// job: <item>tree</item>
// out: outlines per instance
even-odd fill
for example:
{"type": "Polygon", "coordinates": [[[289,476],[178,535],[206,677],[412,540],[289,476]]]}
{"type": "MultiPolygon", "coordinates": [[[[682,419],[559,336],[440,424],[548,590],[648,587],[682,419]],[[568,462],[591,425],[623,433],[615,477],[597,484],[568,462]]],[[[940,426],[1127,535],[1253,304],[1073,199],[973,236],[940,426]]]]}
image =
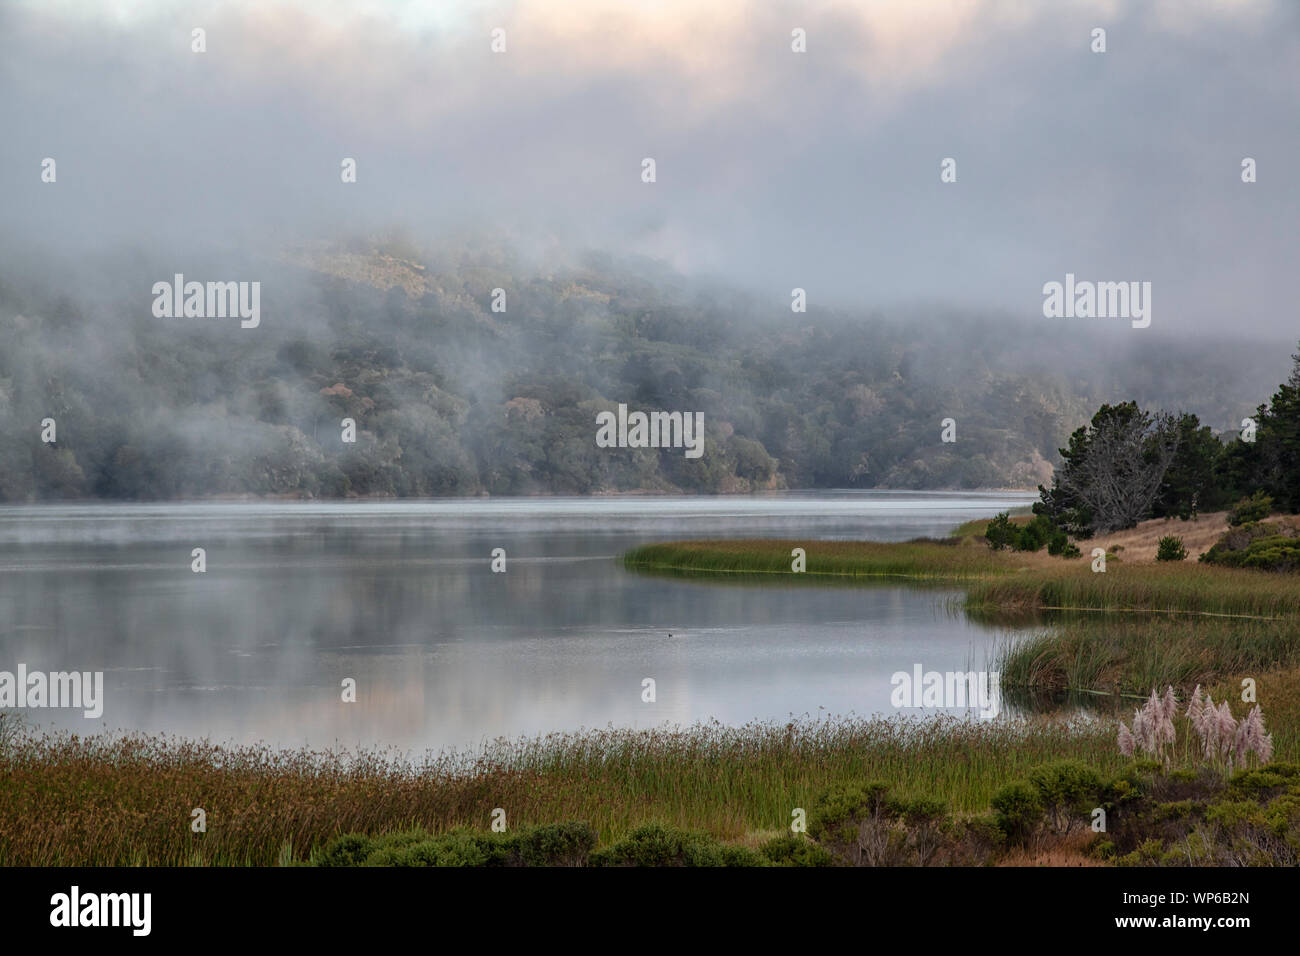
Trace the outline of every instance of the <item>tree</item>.
{"type": "Polygon", "coordinates": [[[1229,497],[1216,486],[1216,469],[1223,452],[1223,445],[1208,426],[1202,426],[1195,414],[1185,413],[1177,418],[1178,447],[1162,482],[1152,509],[1153,517],[1178,517],[1185,520],[1193,517],[1201,511],[1215,511],[1227,505],[1229,497]]]}
{"type": "Polygon", "coordinates": [[[1064,465],[1055,473],[1051,493],[1040,488],[1044,498],[1038,513],[1046,513],[1060,528],[1077,535],[1108,532],[1129,527],[1148,517],[1180,443],[1179,420],[1166,412],[1150,413],[1141,410],[1134,401],[1102,406],[1089,423],[1072,433],[1068,448],[1060,450],[1064,465]]]}
{"type": "Polygon", "coordinates": [[[1293,513],[1300,512],[1300,354],[1292,355],[1293,367],[1287,383],[1280,385],[1268,406],[1262,409],[1257,436],[1260,465],[1260,487],[1272,496],[1277,506],[1293,513]]]}

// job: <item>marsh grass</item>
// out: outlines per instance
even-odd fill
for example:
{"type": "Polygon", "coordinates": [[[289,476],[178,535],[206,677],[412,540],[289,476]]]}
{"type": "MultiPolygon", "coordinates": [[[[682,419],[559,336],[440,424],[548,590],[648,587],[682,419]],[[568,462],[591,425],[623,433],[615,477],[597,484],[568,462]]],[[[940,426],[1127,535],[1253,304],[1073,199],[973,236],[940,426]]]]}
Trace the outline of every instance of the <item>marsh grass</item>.
{"type": "Polygon", "coordinates": [[[1192,564],[1147,564],[1119,565],[1103,573],[1093,573],[1086,561],[1065,563],[1058,568],[1027,570],[1012,577],[972,581],[967,589],[967,608],[975,611],[1086,610],[1113,612],[1137,611],[1267,618],[1282,618],[1300,614],[1300,580],[1296,576],[1192,564]]]}
{"type": "Polygon", "coordinates": [[[956,581],[966,588],[965,610],[984,620],[1029,620],[1039,613],[1053,610],[1200,614],[1210,616],[1273,618],[1300,616],[1300,579],[1293,575],[1185,563],[1125,564],[1111,557],[1106,574],[1093,572],[1088,559],[1070,560],[992,551],[972,539],[957,535],[944,539],[919,539],[903,542],[760,540],[703,540],[652,544],[629,551],[622,560],[629,569],[700,576],[732,576],[797,583],[810,580],[905,579],[915,583],[956,581]],[[800,546],[807,552],[807,571],[793,572],[791,551],[800,546]]]}
{"type": "Polygon", "coordinates": [[[1070,755],[1108,768],[1121,766],[1110,726],[1047,717],[1000,721],[960,720],[946,716],[926,721],[879,718],[809,719],[731,727],[712,723],[679,730],[606,730],[503,741],[477,753],[443,753],[413,763],[386,752],[351,754],[235,748],[155,736],[123,735],[81,738],[60,734],[28,735],[11,748],[0,767],[0,865],[273,865],[302,860],[330,839],[348,832],[383,833],[416,828],[440,833],[459,825],[485,830],[495,807],[505,808],[511,827],[570,820],[589,821],[607,844],[651,820],[735,841],[755,832],[787,830],[794,807],[809,807],[823,789],[835,783],[883,780],[903,794],[940,796],[957,812],[981,812],[1000,783],[1046,761],[1070,755]],[[208,832],[191,833],[191,809],[207,810],[208,832]]]}
{"type": "Polygon", "coordinates": [[[1239,620],[1182,615],[1140,616],[1101,615],[1087,619],[1062,622],[1045,631],[1009,642],[1000,650],[998,664],[1004,685],[1048,692],[1073,691],[1096,691],[1144,696],[1154,687],[1163,688],[1170,685],[1186,693],[1197,685],[1209,686],[1234,675],[1252,675],[1300,664],[1300,622],[1293,620],[1239,620]]]}
{"type": "Polygon", "coordinates": [[[860,578],[881,577],[940,580],[963,580],[1010,572],[1016,566],[1001,555],[980,547],[969,545],[954,537],[890,543],[877,542],[767,539],[678,541],[637,547],[623,557],[627,568],[714,574],[767,575],[783,577],[793,581],[822,577],[860,578]],[[807,555],[806,572],[792,572],[792,549],[803,548],[807,555]]]}

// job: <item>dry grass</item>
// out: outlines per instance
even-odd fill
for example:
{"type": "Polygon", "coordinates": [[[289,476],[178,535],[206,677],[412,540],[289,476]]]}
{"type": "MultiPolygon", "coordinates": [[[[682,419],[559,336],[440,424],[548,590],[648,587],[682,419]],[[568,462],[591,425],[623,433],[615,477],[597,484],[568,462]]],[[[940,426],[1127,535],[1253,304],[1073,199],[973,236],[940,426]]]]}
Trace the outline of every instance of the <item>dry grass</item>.
{"type": "Polygon", "coordinates": [[[1041,846],[1026,849],[1012,848],[994,865],[1004,867],[1103,867],[1108,864],[1088,853],[1088,845],[1094,840],[1094,835],[1088,828],[1068,835],[1055,837],[1041,846]]]}
{"type": "Polygon", "coordinates": [[[1155,562],[1158,543],[1161,538],[1170,535],[1180,538],[1188,554],[1188,560],[1194,561],[1202,553],[1208,550],[1228,528],[1226,510],[1202,515],[1186,521],[1175,518],[1158,518],[1141,522],[1133,528],[1095,537],[1079,544],[1082,549],[1089,553],[1093,547],[1101,547],[1108,551],[1118,547],[1125,563],[1155,562]]]}

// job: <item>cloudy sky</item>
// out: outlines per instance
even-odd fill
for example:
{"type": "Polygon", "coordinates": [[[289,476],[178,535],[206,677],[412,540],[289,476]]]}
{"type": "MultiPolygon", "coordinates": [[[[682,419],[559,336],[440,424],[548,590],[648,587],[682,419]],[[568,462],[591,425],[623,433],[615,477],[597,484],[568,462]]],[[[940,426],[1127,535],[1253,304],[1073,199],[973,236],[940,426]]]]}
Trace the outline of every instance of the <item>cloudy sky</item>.
{"type": "Polygon", "coordinates": [[[816,303],[875,308],[918,302],[1041,316],[1043,283],[1065,277],[1153,282],[1153,334],[1217,332],[1295,339],[1300,197],[1300,4],[1292,2],[1103,2],[672,0],[521,0],[517,2],[330,2],[175,3],[6,0],[0,9],[0,239],[63,253],[191,242],[258,246],[404,225],[416,235],[496,234],[526,247],[652,255],[687,273],[717,276],[781,298],[800,285],[816,303]],[[358,183],[340,183],[342,158],[357,159],[358,183]],[[1258,183],[1241,183],[1242,158],[1258,161],[1258,183]],[[56,158],[57,184],[40,182],[43,158],[56,158]],[[943,158],[956,159],[957,183],[939,182],[943,158]],[[657,183],[641,182],[642,158],[657,160],[657,183]],[[1107,53],[1092,53],[1092,28],[1105,27],[1107,53]],[[790,50],[794,28],[806,29],[807,53],[790,50]],[[206,53],[191,52],[193,28],[206,30],[206,53]],[[491,52],[493,29],[505,30],[506,52],[491,52]]]}

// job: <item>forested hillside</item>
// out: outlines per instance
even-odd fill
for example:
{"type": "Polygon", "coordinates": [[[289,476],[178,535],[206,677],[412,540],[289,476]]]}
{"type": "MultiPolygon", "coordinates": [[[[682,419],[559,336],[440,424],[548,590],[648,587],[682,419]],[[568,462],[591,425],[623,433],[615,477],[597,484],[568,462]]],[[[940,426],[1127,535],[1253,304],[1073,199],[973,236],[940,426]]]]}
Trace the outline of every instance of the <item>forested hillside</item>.
{"type": "Polygon", "coordinates": [[[19,268],[0,268],[0,500],[12,501],[70,498],[163,499],[228,494],[428,496],[636,491],[739,492],[771,488],[870,487],[944,488],[1032,487],[1049,480],[1059,446],[1104,401],[1126,400],[1193,412],[1218,431],[1236,427],[1288,364],[1287,352],[1248,344],[1191,349],[1136,332],[1091,336],[1042,320],[1025,324],[935,311],[889,316],[822,309],[812,292],[807,313],[792,313],[788,289],[761,296],[686,280],[659,267],[594,260],[557,270],[525,265],[498,249],[440,254],[394,241],[300,248],[257,274],[263,289],[261,324],[244,330],[237,320],[154,317],[149,285],[171,273],[136,265],[116,270],[113,284],[69,286],[19,268]],[[678,449],[598,448],[595,415],[620,403],[635,409],[704,413],[704,456],[692,461],[678,449]],[[356,442],[343,442],[342,420],[356,421],[356,442]],[[955,421],[955,442],[940,439],[947,418],[955,421]],[[56,441],[41,441],[47,419],[54,419],[56,441]]]}

